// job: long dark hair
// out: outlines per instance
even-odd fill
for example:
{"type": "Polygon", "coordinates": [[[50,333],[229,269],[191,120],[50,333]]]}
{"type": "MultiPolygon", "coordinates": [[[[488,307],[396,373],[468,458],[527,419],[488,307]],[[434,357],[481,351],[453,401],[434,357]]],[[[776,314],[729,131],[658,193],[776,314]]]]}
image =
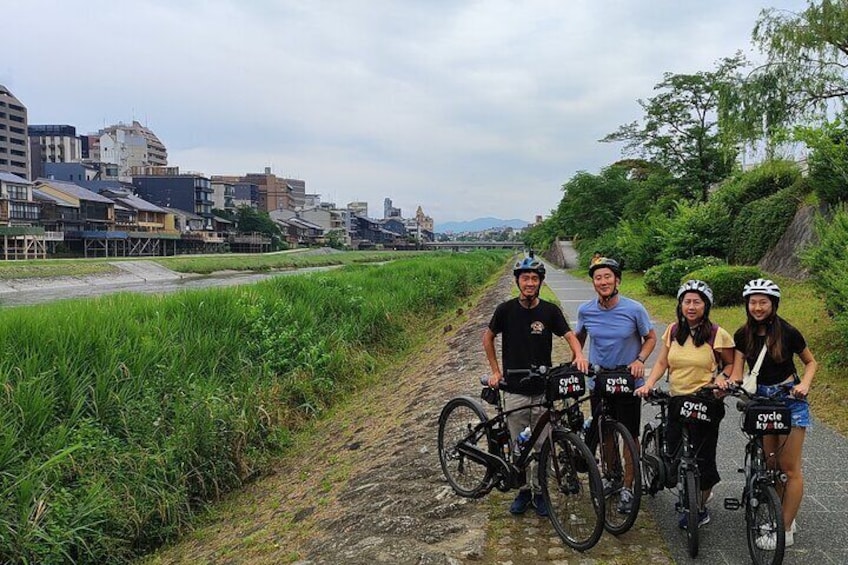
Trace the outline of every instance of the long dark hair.
{"type": "Polygon", "coordinates": [[[758,358],[761,349],[756,347],[755,340],[758,335],[759,326],[765,326],[765,331],[767,351],[770,357],[777,363],[784,361],[783,340],[782,332],[783,320],[777,315],[777,311],[779,304],[779,299],[773,296],[767,295],[771,302],[773,310],[771,316],[762,324],[757,322],[751,315],[748,306],[748,299],[745,303],[746,315],[746,322],[744,328],[744,332],[746,347],[746,358],[758,358]]]}
{"type": "Polygon", "coordinates": [[[682,308],[682,299],[686,293],[683,294],[678,302],[676,311],[677,315],[677,325],[676,332],[674,337],[678,344],[683,346],[687,338],[691,336],[696,347],[699,347],[705,343],[708,343],[711,337],[713,325],[709,318],[711,306],[710,301],[699,292],[693,290],[687,292],[697,292],[705,302],[705,306],[704,315],[699,324],[694,328],[690,329],[688,322],[683,315],[682,308]]]}

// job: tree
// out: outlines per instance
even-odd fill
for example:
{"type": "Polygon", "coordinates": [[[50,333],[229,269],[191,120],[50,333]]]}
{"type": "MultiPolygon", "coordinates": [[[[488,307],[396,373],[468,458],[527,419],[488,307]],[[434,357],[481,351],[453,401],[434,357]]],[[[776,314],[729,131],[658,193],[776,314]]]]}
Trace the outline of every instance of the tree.
{"type": "Polygon", "coordinates": [[[706,200],[710,185],[726,177],[734,165],[736,154],[735,144],[720,134],[719,127],[719,109],[722,95],[735,84],[739,83],[739,70],[745,63],[744,57],[738,53],[733,57],[722,59],[714,71],[691,74],[664,73],[664,79],[653,88],[660,93],[646,101],[637,100],[645,114],[641,124],[637,121],[624,125],[600,141],[605,142],[625,142],[624,153],[643,157],[652,160],[676,176],[688,197],[702,201],[706,200]]]}
{"type": "Polygon", "coordinates": [[[280,238],[281,232],[279,226],[270,217],[268,212],[256,210],[248,206],[240,206],[238,210],[236,219],[237,223],[237,231],[240,233],[260,233],[272,237],[280,238]]]}
{"type": "Polygon", "coordinates": [[[577,236],[584,239],[593,239],[607,229],[616,225],[621,218],[623,204],[631,189],[631,183],[628,179],[628,170],[622,167],[607,167],[598,175],[580,171],[563,186],[564,195],[555,214],[558,224],[559,235],[577,236]]]}

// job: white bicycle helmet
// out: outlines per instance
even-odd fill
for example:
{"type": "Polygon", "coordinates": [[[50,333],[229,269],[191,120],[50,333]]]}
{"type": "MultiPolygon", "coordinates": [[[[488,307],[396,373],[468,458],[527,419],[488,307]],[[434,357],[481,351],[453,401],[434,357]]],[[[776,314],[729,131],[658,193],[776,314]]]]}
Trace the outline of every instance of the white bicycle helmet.
{"type": "Polygon", "coordinates": [[[700,280],[688,280],[678,289],[677,296],[678,301],[680,301],[683,295],[687,292],[693,291],[699,293],[708,303],[711,307],[714,301],[712,289],[704,282],[700,280]]]}
{"type": "Polygon", "coordinates": [[[778,298],[782,297],[780,289],[776,283],[769,279],[759,278],[748,282],[744,287],[742,294],[743,298],[746,298],[751,295],[756,294],[761,294],[778,298]]]}

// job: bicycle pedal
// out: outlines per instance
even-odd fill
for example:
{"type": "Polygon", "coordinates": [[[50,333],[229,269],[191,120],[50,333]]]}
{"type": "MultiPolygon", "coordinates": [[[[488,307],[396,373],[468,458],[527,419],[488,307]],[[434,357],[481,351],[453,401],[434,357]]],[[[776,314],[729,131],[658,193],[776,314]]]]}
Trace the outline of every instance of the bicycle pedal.
{"type": "Polygon", "coordinates": [[[733,511],[737,510],[741,508],[742,504],[740,500],[735,498],[724,498],[724,509],[733,511]]]}
{"type": "Polygon", "coordinates": [[[745,469],[743,468],[738,468],[737,471],[739,473],[744,473],[745,471],[745,469]]]}

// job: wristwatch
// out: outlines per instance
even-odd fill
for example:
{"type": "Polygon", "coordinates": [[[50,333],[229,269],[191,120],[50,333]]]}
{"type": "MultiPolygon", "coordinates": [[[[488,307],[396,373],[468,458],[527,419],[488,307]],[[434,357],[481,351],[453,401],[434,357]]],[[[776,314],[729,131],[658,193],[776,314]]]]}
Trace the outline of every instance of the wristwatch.
{"type": "Polygon", "coordinates": [[[644,364],[646,360],[643,356],[639,355],[638,357],[637,355],[637,360],[644,364]]]}

